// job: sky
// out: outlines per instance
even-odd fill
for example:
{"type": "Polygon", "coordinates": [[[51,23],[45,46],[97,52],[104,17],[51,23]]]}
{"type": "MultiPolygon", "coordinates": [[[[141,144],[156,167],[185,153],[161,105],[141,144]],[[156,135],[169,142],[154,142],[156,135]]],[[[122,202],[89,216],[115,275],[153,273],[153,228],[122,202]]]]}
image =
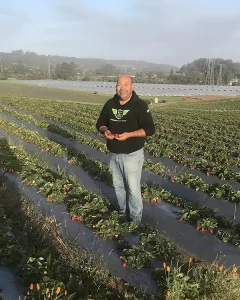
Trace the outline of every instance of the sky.
{"type": "Polygon", "coordinates": [[[231,59],[236,62],[240,62],[240,0],[84,0],[43,0],[39,1],[21,0],[0,0],[0,52],[11,52],[15,50],[32,51],[39,54],[68,56],[72,57],[87,58],[120,59],[143,60],[151,62],[174,65],[179,67],[200,57],[231,59]]]}

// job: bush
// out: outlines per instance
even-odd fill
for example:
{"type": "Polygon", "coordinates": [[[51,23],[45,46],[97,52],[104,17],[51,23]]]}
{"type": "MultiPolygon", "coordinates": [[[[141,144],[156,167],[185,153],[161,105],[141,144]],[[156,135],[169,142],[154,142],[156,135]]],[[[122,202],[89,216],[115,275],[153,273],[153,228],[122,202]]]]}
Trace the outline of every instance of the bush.
{"type": "Polygon", "coordinates": [[[8,80],[7,76],[3,75],[0,75],[0,80],[8,80]]]}

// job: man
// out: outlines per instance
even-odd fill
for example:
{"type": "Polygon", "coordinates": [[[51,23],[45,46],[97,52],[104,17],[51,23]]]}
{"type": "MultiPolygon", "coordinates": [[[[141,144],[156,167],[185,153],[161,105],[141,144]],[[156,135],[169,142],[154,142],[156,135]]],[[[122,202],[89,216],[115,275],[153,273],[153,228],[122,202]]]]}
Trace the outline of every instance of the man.
{"type": "Polygon", "coordinates": [[[146,137],[155,134],[155,129],[153,120],[146,102],[140,99],[135,92],[133,83],[131,77],[127,75],[120,75],[117,80],[116,93],[113,98],[107,101],[104,106],[97,121],[96,126],[97,130],[107,137],[107,147],[110,153],[110,168],[112,172],[114,187],[121,213],[126,213],[126,203],[128,199],[131,222],[137,223],[141,223],[143,206],[142,202],[140,182],[144,157],[143,149],[146,137]]]}

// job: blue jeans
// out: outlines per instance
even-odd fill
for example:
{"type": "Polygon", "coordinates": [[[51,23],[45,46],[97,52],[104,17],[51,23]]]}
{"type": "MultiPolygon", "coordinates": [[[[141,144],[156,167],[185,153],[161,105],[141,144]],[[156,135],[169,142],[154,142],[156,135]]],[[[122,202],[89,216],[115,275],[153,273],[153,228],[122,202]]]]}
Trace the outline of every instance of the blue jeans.
{"type": "Polygon", "coordinates": [[[135,223],[139,223],[141,222],[143,206],[142,201],[141,191],[141,187],[140,183],[141,179],[142,168],[144,160],[144,153],[143,148],[137,151],[127,154],[122,154],[110,153],[110,163],[109,165],[112,172],[113,179],[113,183],[118,202],[119,207],[121,213],[126,213],[126,205],[128,200],[131,221],[135,223]]]}

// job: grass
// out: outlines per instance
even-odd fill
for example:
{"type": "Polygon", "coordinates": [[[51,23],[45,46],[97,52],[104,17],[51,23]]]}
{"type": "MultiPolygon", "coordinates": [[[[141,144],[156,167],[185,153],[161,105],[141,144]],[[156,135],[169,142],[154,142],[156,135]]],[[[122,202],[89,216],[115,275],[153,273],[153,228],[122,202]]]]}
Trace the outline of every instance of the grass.
{"type": "Polygon", "coordinates": [[[5,95],[18,96],[23,96],[32,98],[41,98],[43,99],[74,102],[88,103],[95,104],[100,104],[104,103],[109,99],[109,95],[95,95],[89,92],[69,90],[67,89],[62,89],[50,87],[45,87],[36,85],[11,82],[0,81],[0,93],[3,97],[5,95]]]}
{"type": "Polygon", "coordinates": [[[183,272],[181,267],[177,267],[172,270],[165,275],[167,278],[167,299],[170,300],[190,299],[199,300],[240,300],[240,290],[239,286],[240,282],[239,276],[237,273],[237,268],[233,268],[225,269],[219,266],[214,263],[207,266],[199,265],[192,269],[190,262],[188,269],[186,273],[183,272]]]}

